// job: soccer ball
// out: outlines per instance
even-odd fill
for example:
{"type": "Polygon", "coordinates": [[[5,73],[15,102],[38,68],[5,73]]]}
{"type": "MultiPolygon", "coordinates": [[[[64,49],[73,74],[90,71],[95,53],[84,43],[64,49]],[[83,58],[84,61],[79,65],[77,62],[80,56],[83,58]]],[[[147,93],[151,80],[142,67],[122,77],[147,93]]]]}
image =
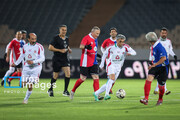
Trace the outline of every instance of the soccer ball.
{"type": "Polygon", "coordinates": [[[116,97],[120,99],[123,99],[125,97],[126,93],[124,89],[119,89],[116,93],[116,97]]]}

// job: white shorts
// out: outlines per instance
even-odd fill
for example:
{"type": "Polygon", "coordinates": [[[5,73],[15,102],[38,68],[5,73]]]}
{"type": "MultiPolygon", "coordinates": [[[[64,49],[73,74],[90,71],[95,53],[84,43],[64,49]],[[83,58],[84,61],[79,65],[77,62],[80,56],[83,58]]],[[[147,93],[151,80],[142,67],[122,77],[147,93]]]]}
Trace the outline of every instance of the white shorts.
{"type": "Polygon", "coordinates": [[[37,66],[31,69],[29,69],[29,68],[24,66],[22,72],[22,77],[21,75],[22,79],[22,82],[34,83],[34,84],[39,82],[39,77],[41,73],[42,67],[43,66],[37,66]]]}
{"type": "Polygon", "coordinates": [[[121,69],[121,65],[117,64],[112,64],[108,66],[107,69],[107,74],[108,76],[112,74],[115,74],[115,81],[117,79],[120,73],[121,69]]]}

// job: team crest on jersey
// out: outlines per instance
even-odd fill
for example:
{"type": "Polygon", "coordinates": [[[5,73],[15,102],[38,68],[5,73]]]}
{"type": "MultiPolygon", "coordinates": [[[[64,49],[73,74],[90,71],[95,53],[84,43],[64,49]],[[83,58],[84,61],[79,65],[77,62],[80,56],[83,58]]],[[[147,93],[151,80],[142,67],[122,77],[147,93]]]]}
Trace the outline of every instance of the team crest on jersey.
{"type": "Polygon", "coordinates": [[[117,59],[121,58],[117,55],[116,58],[117,59]]]}
{"type": "Polygon", "coordinates": [[[95,51],[97,51],[97,47],[95,45],[94,50],[95,51]]]}
{"type": "Polygon", "coordinates": [[[93,44],[93,42],[90,43],[93,44]]]}

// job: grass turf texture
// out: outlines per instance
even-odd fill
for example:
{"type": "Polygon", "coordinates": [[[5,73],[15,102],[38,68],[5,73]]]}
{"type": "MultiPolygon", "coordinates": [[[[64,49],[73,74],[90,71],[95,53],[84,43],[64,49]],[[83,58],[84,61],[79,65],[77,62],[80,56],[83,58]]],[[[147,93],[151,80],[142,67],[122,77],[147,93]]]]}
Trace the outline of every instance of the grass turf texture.
{"type": "MultiPolygon", "coordinates": [[[[180,119],[180,80],[167,80],[167,88],[173,92],[169,95],[165,95],[163,104],[160,106],[155,106],[158,96],[153,94],[154,89],[156,85],[156,81],[154,80],[151,87],[149,102],[149,105],[145,106],[138,101],[143,98],[144,92],[144,86],[145,80],[127,79],[118,79],[115,84],[113,88],[114,93],[108,101],[104,101],[95,102],[92,94],[93,92],[93,80],[87,80],[78,88],[72,101],[67,97],[61,96],[64,88],[64,80],[58,79],[56,83],[57,87],[54,89],[54,93],[55,97],[50,98],[47,93],[48,88],[46,87],[44,91],[40,88],[33,89],[33,92],[29,99],[28,104],[22,104],[27,89],[23,88],[8,88],[0,87],[0,120],[37,120],[54,120],[58,119],[65,120],[98,120],[96,119],[105,120],[113,120],[118,119],[125,120],[123,119],[134,120],[141,120],[139,119],[154,120],[158,119],[165,120],[170,120],[180,119]],[[126,97],[123,99],[119,99],[115,96],[115,92],[122,87],[126,92],[126,97]]],[[[69,87],[69,92],[73,86],[77,79],[71,79],[69,87]]],[[[40,79],[40,83],[49,83],[51,79],[40,79]]],[[[100,79],[100,86],[106,83],[107,79],[100,79]]],[[[12,81],[12,85],[18,85],[18,80],[12,81]]]]}

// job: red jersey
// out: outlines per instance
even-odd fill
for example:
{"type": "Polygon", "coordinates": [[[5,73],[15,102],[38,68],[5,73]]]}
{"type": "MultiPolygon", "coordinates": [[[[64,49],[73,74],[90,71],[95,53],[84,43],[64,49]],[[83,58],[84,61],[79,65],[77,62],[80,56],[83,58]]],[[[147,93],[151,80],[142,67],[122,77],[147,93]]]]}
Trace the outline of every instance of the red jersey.
{"type": "MultiPolygon", "coordinates": [[[[18,40],[15,38],[10,43],[9,47],[11,49],[12,52],[12,56],[14,61],[13,62],[16,62],[20,55],[21,54],[21,48],[23,48],[21,47],[22,46],[22,43],[21,42],[22,42],[22,40],[18,40]]],[[[23,42],[25,42],[23,41],[23,42]]],[[[24,44],[24,43],[23,44],[24,44]]]]}
{"type": "Polygon", "coordinates": [[[94,65],[95,64],[97,64],[96,56],[97,52],[97,45],[98,47],[97,43],[97,39],[94,39],[91,34],[91,33],[87,35],[82,39],[81,44],[83,45],[87,45],[91,44],[92,48],[91,50],[86,49],[82,49],[82,53],[80,62],[80,66],[85,67],[90,67],[94,65]]]}
{"type": "Polygon", "coordinates": [[[105,40],[104,41],[101,46],[102,47],[106,49],[107,48],[114,45],[116,42],[116,38],[114,41],[111,37],[105,40]]]}

